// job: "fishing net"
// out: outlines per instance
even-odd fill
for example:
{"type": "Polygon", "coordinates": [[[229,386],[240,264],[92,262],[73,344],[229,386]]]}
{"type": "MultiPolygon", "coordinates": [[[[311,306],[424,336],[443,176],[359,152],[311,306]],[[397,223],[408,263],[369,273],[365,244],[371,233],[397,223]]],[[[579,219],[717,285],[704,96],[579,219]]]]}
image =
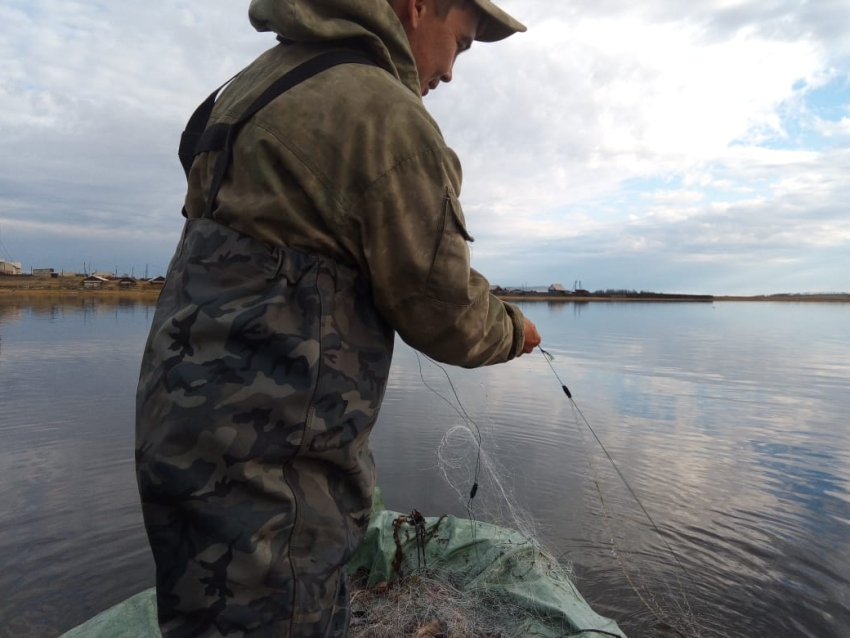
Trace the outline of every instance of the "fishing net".
{"type": "Polygon", "coordinates": [[[352,638],[373,638],[411,636],[503,637],[536,636],[553,638],[567,636],[623,636],[614,622],[593,612],[576,589],[563,566],[517,532],[503,527],[449,516],[428,518],[415,511],[408,515],[381,509],[377,503],[365,539],[348,566],[352,578],[352,638]]]}
{"type": "Polygon", "coordinates": [[[437,364],[424,364],[420,358],[420,373],[426,386],[455,413],[456,423],[445,434],[437,447],[438,471],[466,509],[466,517],[425,518],[415,510],[409,514],[387,511],[376,501],[367,537],[348,567],[352,578],[352,627],[349,635],[356,638],[451,636],[488,638],[522,636],[623,636],[615,622],[594,613],[573,584],[569,566],[540,544],[532,516],[517,504],[508,474],[487,451],[496,447],[489,439],[489,428],[481,428],[465,409],[446,370],[437,364]]]}

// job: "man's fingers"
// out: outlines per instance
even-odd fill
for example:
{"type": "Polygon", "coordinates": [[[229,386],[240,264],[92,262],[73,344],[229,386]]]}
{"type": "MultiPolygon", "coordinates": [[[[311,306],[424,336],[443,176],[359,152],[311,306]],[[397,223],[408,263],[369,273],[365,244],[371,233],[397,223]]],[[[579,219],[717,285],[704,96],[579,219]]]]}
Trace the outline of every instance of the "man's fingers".
{"type": "Polygon", "coordinates": [[[531,353],[535,347],[541,343],[541,337],[535,325],[531,321],[524,317],[524,344],[522,352],[525,354],[531,353]]]}

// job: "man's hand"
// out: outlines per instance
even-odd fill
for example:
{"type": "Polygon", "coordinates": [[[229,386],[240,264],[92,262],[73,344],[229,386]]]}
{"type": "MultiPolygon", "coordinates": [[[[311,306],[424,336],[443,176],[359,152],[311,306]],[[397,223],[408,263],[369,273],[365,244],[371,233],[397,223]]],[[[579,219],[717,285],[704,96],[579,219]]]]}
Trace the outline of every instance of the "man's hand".
{"type": "Polygon", "coordinates": [[[538,346],[541,342],[541,337],[535,325],[528,319],[524,317],[524,346],[521,354],[527,354],[532,352],[534,348],[538,346]]]}

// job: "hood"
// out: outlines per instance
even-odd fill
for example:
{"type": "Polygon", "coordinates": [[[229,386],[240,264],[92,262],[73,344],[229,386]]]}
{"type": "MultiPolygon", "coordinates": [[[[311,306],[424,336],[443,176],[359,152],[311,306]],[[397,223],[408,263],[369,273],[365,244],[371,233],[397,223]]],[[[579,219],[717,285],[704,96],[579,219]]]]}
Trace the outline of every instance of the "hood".
{"type": "Polygon", "coordinates": [[[371,55],[376,62],[395,76],[419,96],[420,90],[416,65],[401,23],[386,0],[250,0],[249,15],[251,23],[257,31],[273,31],[285,40],[312,44],[337,42],[346,47],[356,46],[371,55]]]}

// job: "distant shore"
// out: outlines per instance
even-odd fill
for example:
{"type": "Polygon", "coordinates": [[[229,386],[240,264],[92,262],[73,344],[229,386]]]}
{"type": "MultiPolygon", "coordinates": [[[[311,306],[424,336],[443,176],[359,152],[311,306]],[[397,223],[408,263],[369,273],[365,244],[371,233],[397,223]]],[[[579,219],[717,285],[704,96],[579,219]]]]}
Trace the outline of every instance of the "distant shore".
{"type": "Polygon", "coordinates": [[[127,298],[148,299],[155,302],[158,297],[160,290],[127,290],[123,289],[79,290],[39,288],[35,289],[19,288],[7,288],[0,285],[0,300],[7,298],[40,297],[38,298],[57,297],[67,298],[80,297],[105,298],[127,298]]]}
{"type": "Polygon", "coordinates": [[[127,287],[119,285],[118,280],[109,280],[103,283],[101,288],[90,289],[83,287],[83,277],[79,276],[75,277],[44,278],[25,275],[0,275],[0,298],[10,295],[15,296],[47,296],[52,295],[57,296],[132,297],[156,299],[162,289],[162,285],[152,284],[139,280],[135,285],[127,287]]]}
{"type": "MultiPolygon", "coordinates": [[[[519,302],[580,303],[597,302],[674,302],[707,303],[730,301],[769,302],[850,302],[850,294],[784,294],[744,296],[736,295],[703,295],[652,293],[611,294],[607,293],[573,294],[550,294],[537,292],[521,293],[505,293],[496,291],[496,296],[504,301],[519,302]]],[[[80,276],[72,278],[42,278],[25,275],[16,276],[0,275],[0,299],[4,296],[52,295],[98,297],[130,297],[155,300],[161,291],[161,286],[140,280],[133,286],[120,286],[117,280],[105,281],[101,288],[92,289],[84,288],[80,276]]]]}
{"type": "Polygon", "coordinates": [[[519,295],[497,293],[496,296],[500,299],[514,303],[521,302],[578,303],[601,302],[670,302],[693,303],[707,303],[731,301],[766,302],[841,302],[850,303],[850,294],[828,295],[809,294],[791,295],[756,295],[752,296],[710,295],[689,295],[661,294],[655,293],[643,295],[639,294],[633,295],[553,295],[542,293],[535,293],[519,295]]]}

